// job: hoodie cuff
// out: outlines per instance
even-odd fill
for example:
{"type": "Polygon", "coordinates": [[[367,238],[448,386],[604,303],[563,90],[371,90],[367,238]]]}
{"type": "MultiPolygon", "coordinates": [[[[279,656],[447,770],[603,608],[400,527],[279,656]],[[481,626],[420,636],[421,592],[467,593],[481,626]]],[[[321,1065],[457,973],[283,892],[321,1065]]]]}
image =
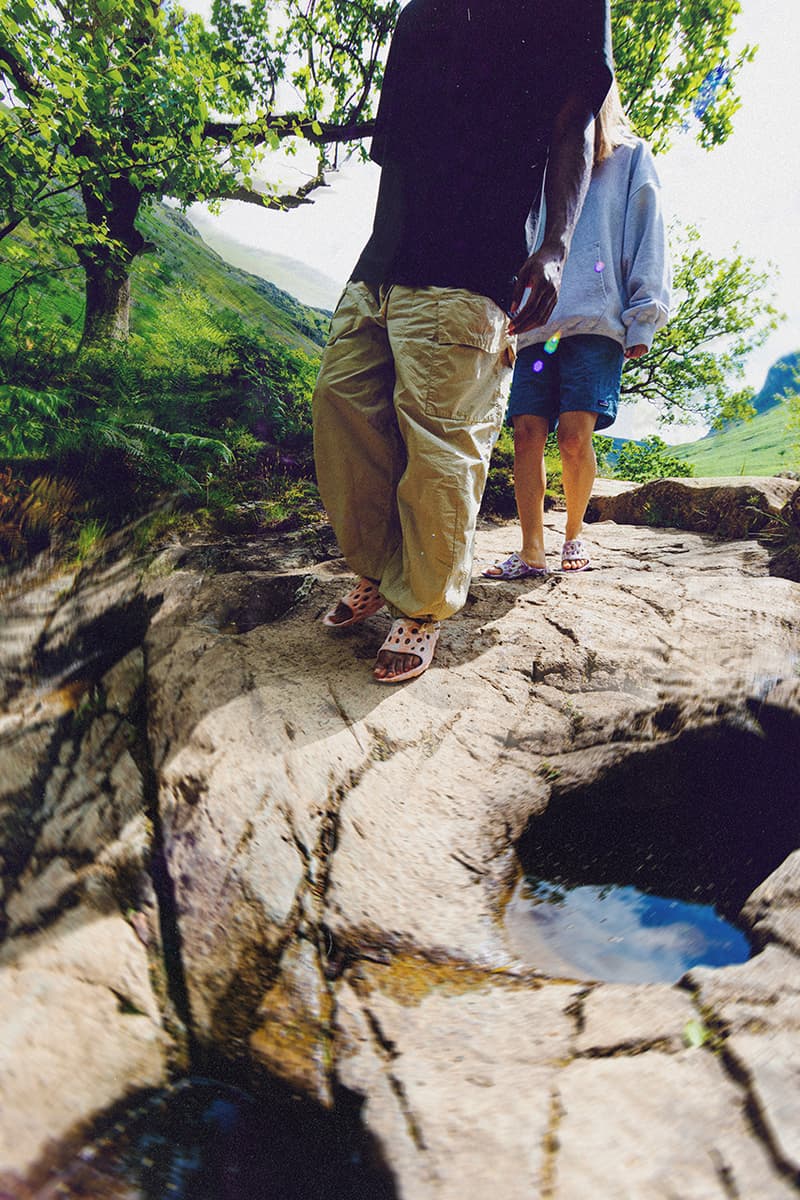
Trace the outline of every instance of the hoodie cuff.
{"type": "Polygon", "coordinates": [[[649,351],[652,345],[656,330],[655,326],[652,322],[642,321],[634,321],[626,327],[624,346],[626,350],[638,345],[645,345],[649,351]]]}

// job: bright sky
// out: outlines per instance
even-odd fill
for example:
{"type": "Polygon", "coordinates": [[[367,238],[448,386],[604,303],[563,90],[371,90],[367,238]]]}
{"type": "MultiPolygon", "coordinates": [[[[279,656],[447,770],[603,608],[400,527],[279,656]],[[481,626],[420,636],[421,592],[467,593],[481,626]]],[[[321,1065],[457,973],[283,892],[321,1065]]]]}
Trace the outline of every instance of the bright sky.
{"type": "MultiPolygon", "coordinates": [[[[743,68],[739,88],[743,106],[734,119],[734,133],[725,145],[706,153],[686,134],[679,136],[671,153],[657,160],[669,209],[682,219],[699,225],[705,249],[716,255],[729,255],[736,245],[762,269],[774,263],[777,305],[789,318],[747,364],[746,381],[759,389],[772,362],[783,354],[800,349],[800,157],[798,138],[800,119],[800,7],[797,0],[743,0],[736,41],[760,46],[754,62],[743,68]]],[[[213,245],[215,232],[246,246],[293,258],[325,276],[329,282],[298,276],[295,294],[307,302],[332,306],[369,234],[379,172],[373,165],[349,162],[331,180],[331,188],[316,193],[315,204],[283,214],[229,201],[220,217],[210,217],[197,206],[189,213],[213,245]]],[[[624,409],[613,431],[620,436],[640,436],[657,428],[647,412],[624,409]]],[[[296,160],[282,166],[280,178],[289,189],[307,177],[296,160]]],[[[678,441],[681,435],[673,427],[665,433],[668,441],[678,441]]],[[[186,7],[203,8],[203,0],[197,0],[186,7]]]]}

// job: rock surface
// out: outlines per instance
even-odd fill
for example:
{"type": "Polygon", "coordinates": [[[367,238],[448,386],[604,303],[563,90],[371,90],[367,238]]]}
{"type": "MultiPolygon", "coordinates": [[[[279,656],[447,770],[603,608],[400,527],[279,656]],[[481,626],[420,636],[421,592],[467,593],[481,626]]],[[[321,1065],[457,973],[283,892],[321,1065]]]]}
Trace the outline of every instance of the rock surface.
{"type": "MultiPolygon", "coordinates": [[[[788,1197],[800,1192],[800,830],[795,748],[800,730],[800,588],[769,573],[769,551],[753,540],[723,541],[703,533],[622,524],[621,510],[589,527],[591,571],[504,584],[481,579],[477,572],[518,544],[514,525],[483,526],[467,608],[444,627],[434,666],[419,680],[393,689],[373,683],[369,668],[389,619],[383,612],[347,633],[329,634],[316,619],[351,582],[327,535],[169,546],[148,563],[118,557],[75,578],[8,593],[9,632],[0,642],[6,685],[0,728],[0,828],[4,891],[0,978],[2,1128],[0,1185],[22,1197],[26,1173],[58,1179],[61,1139],[73,1140],[112,1102],[208,1064],[246,1076],[255,1089],[269,1077],[335,1111],[351,1094],[363,1099],[362,1120],[381,1148],[396,1196],[414,1200],[488,1194],[545,1200],[788,1197]],[[657,891],[668,868],[708,886],[716,842],[734,871],[716,878],[758,953],[737,967],[696,967],[674,984],[620,983],[549,969],[518,898],[521,866],[561,829],[577,831],[625,871],[648,829],[661,851],[641,882],[657,891]]],[[[696,527],[715,503],[735,533],[784,506],[795,483],[774,480],[753,498],[754,481],[733,481],[744,490],[716,499],[710,481],[691,481],[696,527]]],[[[641,513],[652,494],[642,487],[592,504],[641,513]]],[[[546,533],[553,565],[563,536],[563,515],[550,513],[546,533]]]]}

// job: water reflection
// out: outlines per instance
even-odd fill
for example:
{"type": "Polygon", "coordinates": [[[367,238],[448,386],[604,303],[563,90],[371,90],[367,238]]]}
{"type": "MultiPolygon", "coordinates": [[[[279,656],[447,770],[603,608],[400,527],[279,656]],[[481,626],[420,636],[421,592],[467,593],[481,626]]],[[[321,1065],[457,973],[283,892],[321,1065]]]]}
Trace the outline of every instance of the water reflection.
{"type": "Polygon", "coordinates": [[[507,927],[516,955],[548,973],[561,976],[633,983],[675,982],[690,968],[699,965],[718,966],[745,961],[751,953],[747,937],[719,915],[713,906],[646,893],[633,886],[595,885],[569,886],[563,883],[522,879],[507,910],[507,927]]]}

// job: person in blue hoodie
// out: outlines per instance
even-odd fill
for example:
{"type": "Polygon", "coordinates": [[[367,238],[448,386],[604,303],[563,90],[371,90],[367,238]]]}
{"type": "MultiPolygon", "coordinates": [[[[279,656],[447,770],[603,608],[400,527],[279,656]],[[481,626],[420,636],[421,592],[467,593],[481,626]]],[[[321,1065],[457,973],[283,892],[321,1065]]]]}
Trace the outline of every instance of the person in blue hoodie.
{"type": "Polygon", "coordinates": [[[546,324],[520,334],[506,420],[513,425],[515,493],[522,534],[522,549],[482,573],[487,578],[511,579],[546,573],[543,520],[546,479],[544,449],[548,432],[557,429],[567,513],[561,565],[563,571],[582,571],[590,566],[589,552],[581,537],[584,516],[596,475],[592,433],[608,428],[616,418],[624,359],[642,357],[651,347],[655,333],[669,318],[671,276],[658,176],[648,145],[631,133],[616,87],[613,83],[595,122],[595,145],[592,178],[571,245],[558,302],[546,324]]]}

